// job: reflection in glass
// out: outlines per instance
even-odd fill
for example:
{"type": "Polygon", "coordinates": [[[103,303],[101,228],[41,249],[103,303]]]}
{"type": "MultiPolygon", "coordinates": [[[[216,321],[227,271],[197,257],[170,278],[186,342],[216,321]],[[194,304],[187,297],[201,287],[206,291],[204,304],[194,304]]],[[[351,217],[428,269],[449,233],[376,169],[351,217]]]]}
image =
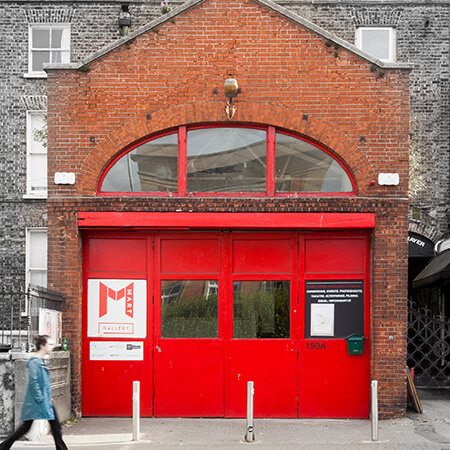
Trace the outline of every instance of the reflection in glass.
{"type": "Polygon", "coordinates": [[[218,337],[218,280],[171,280],[161,282],[161,336],[164,338],[211,338],[218,337]]]}
{"type": "Polygon", "coordinates": [[[187,191],[192,192],[264,192],[266,188],[266,132],[262,130],[238,128],[216,128],[214,129],[203,129],[189,131],[187,137],[187,191]]]}
{"type": "Polygon", "coordinates": [[[273,338],[289,338],[290,334],[290,281],[235,281],[233,284],[233,337],[238,339],[273,338]]]}
{"type": "Polygon", "coordinates": [[[350,179],[339,163],[326,153],[311,144],[296,138],[279,133],[276,133],[276,172],[275,179],[277,192],[352,192],[352,185],[350,179]]]}
{"type": "Polygon", "coordinates": [[[122,157],[111,167],[103,181],[101,192],[175,192],[179,189],[177,185],[178,177],[177,173],[178,167],[178,134],[172,134],[148,142],[136,148],[122,157]]]}

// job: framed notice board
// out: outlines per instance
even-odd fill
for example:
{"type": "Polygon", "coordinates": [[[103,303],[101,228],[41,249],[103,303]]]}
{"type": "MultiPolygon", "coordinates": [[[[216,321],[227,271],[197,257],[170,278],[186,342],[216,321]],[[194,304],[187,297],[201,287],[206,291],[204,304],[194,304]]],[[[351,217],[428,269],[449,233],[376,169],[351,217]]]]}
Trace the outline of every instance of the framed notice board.
{"type": "Polygon", "coordinates": [[[307,280],[305,286],[305,338],[345,338],[352,334],[364,335],[364,280],[307,280]]]}

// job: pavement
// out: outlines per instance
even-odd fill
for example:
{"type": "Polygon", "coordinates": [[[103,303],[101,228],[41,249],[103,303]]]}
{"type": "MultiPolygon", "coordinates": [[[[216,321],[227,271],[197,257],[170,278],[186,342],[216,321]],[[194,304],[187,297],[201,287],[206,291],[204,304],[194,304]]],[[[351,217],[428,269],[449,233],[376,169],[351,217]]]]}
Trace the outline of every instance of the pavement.
{"type": "MultiPolygon", "coordinates": [[[[244,450],[252,447],[256,450],[271,449],[406,449],[411,450],[433,449],[450,450],[450,390],[418,390],[424,413],[419,414],[409,410],[406,417],[392,420],[383,420],[379,422],[379,442],[371,441],[371,421],[364,420],[255,419],[255,443],[244,443],[245,419],[197,419],[175,418],[141,418],[140,423],[140,441],[132,441],[132,420],[128,418],[82,418],[63,427],[64,438],[70,450],[107,450],[168,449],[181,448],[190,450],[211,448],[244,450]]],[[[52,436],[44,436],[40,442],[22,441],[16,442],[12,448],[17,450],[54,449],[52,436]]]]}

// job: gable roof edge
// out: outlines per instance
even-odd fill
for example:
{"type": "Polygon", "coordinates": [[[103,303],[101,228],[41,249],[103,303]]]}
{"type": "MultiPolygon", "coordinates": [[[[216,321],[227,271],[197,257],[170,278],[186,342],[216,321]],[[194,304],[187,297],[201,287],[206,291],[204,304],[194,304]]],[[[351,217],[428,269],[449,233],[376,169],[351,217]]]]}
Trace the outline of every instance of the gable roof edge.
{"type": "Polygon", "coordinates": [[[384,62],[358,48],[354,45],[339,37],[325,30],[312,22],[281,6],[270,0],[253,0],[256,2],[265,6],[292,21],[302,26],[347,50],[380,67],[388,69],[411,69],[414,67],[414,63],[404,62],[384,62]]]}
{"type": "Polygon", "coordinates": [[[175,17],[205,0],[188,0],[183,4],[175,8],[171,11],[163,15],[123,37],[102,48],[79,63],[58,64],[54,63],[50,63],[44,64],[44,70],[78,70],[85,66],[86,66],[110,52],[135,39],[139,36],[174,18],[175,17]]]}
{"type": "MultiPolygon", "coordinates": [[[[346,41],[314,24],[293,12],[275,3],[271,0],[254,0],[255,2],[264,6],[274,11],[297,24],[302,26],[345,49],[370,62],[382,68],[391,69],[411,69],[415,66],[411,63],[397,62],[383,62],[346,41]]],[[[133,40],[139,36],[161,25],[205,0],[188,0],[183,4],[175,8],[170,12],[161,16],[144,26],[104,47],[91,55],[80,63],[57,64],[53,63],[48,64],[44,64],[44,71],[55,70],[78,70],[86,66],[110,52],[133,40]]]]}

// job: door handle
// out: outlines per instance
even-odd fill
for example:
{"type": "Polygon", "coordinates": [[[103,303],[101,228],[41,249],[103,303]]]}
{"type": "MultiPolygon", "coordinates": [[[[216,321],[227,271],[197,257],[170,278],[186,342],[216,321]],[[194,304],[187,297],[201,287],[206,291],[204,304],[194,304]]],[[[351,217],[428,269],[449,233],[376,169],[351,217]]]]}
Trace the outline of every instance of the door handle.
{"type": "Polygon", "coordinates": [[[161,353],[161,349],[157,344],[156,347],[155,347],[158,352],[161,353]]]}

